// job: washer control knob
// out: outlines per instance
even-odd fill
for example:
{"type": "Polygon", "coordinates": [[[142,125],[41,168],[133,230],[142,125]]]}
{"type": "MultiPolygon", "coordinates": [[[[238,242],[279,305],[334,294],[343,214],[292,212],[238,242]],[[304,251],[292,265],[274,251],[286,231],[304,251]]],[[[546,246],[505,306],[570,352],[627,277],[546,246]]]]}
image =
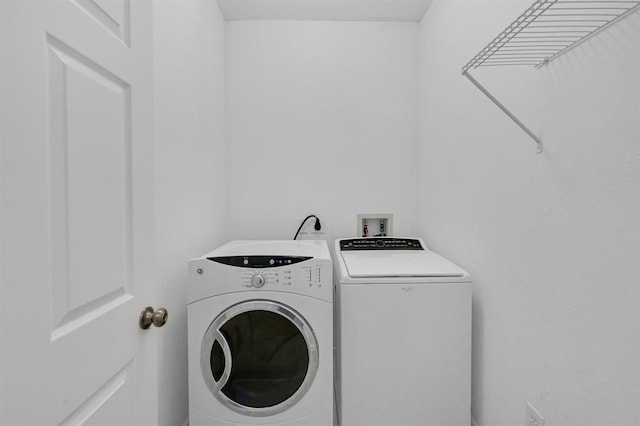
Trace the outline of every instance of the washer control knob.
{"type": "Polygon", "coordinates": [[[251,277],[251,283],[253,287],[259,288],[265,285],[266,281],[264,277],[265,276],[259,275],[261,274],[257,274],[251,277]]]}

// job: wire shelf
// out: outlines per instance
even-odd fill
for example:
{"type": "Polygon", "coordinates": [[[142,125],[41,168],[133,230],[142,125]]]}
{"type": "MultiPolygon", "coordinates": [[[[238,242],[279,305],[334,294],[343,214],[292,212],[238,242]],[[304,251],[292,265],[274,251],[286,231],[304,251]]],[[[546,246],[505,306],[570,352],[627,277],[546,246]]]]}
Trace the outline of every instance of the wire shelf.
{"type": "Polygon", "coordinates": [[[540,67],[580,44],[587,39],[640,8],[640,0],[536,0],[531,6],[462,68],[462,74],[481,91],[515,123],[537,143],[537,153],[542,153],[542,141],[538,137],[487,89],[471,76],[470,71],[479,67],[530,66],[540,67]]]}
{"type": "Polygon", "coordinates": [[[538,67],[547,63],[614,23],[636,10],[640,5],[640,1],[623,0],[621,1],[605,0],[536,0],[529,8],[463,67],[463,72],[480,67],[528,65],[538,67]]]}

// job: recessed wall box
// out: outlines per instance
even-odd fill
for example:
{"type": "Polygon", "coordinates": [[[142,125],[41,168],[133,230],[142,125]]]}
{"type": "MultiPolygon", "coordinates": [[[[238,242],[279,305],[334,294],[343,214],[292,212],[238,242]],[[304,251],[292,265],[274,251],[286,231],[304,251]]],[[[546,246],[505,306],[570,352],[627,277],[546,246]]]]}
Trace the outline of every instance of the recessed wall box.
{"type": "Polygon", "coordinates": [[[357,214],[357,228],[356,235],[362,237],[387,236],[393,236],[393,214],[385,214],[375,213],[373,214],[357,214]]]}

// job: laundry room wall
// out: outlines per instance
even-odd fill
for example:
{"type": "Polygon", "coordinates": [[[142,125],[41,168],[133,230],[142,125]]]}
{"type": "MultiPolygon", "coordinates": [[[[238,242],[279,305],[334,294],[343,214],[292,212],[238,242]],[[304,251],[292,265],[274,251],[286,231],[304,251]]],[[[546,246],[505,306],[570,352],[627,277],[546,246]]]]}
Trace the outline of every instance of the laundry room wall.
{"type": "MultiPolygon", "coordinates": [[[[304,216],[316,213],[322,220],[324,234],[317,237],[330,240],[356,234],[356,214],[361,213],[393,213],[395,234],[408,234],[415,228],[417,176],[417,94],[418,23],[291,21],[229,21],[227,25],[227,56],[229,135],[229,206],[228,235],[233,239],[291,239],[304,216]]],[[[312,231],[313,221],[303,231],[312,231]]],[[[301,238],[315,238],[312,234],[301,238]]]]}
{"type": "Polygon", "coordinates": [[[420,46],[421,129],[419,228],[430,246],[468,269],[474,279],[473,350],[473,415],[478,426],[508,426],[524,424],[527,400],[546,417],[546,425],[640,425],[638,402],[640,395],[640,267],[640,86],[637,81],[640,64],[640,12],[634,13],[541,69],[495,68],[471,72],[543,139],[544,153],[536,155],[534,142],[465,78],[460,75],[460,68],[530,5],[532,1],[490,0],[435,0],[421,23],[420,46]]]}
{"type": "Polygon", "coordinates": [[[160,338],[158,377],[159,419],[161,424],[175,426],[184,424],[188,416],[186,294],[188,260],[215,248],[226,241],[225,225],[227,172],[225,128],[225,84],[224,21],[214,0],[156,0],[153,5],[154,43],[154,103],[155,139],[158,264],[158,302],[169,310],[169,322],[161,329],[153,330],[160,338]]]}

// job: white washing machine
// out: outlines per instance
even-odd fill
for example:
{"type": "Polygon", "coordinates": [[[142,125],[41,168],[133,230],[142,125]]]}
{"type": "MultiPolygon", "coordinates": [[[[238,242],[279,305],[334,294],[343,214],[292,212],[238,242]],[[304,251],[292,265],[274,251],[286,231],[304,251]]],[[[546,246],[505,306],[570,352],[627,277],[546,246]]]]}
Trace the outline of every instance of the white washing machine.
{"type": "Polygon", "coordinates": [[[471,281],[468,273],[444,258],[428,250],[422,240],[407,238],[355,238],[336,241],[336,337],[338,341],[337,386],[339,420],[341,426],[372,425],[470,426],[471,363],[471,281]]]}
{"type": "Polygon", "coordinates": [[[331,259],[326,241],[234,241],[189,262],[188,313],[189,406],[190,425],[333,425],[333,296],[331,259]]]}

